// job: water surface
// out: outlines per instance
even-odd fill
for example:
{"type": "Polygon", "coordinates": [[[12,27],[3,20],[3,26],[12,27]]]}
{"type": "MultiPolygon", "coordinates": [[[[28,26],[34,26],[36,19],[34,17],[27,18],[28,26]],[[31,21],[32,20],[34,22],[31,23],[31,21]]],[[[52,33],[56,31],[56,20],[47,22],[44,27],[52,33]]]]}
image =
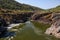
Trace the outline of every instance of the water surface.
{"type": "MultiPolygon", "coordinates": [[[[39,23],[37,24],[36,21],[35,24],[33,22],[28,21],[24,23],[26,25],[23,25],[24,26],[18,29],[18,31],[16,32],[16,34],[15,34],[16,36],[12,40],[60,40],[60,39],[55,38],[54,36],[50,36],[45,34],[44,32],[43,29],[46,30],[47,29],[47,27],[44,29],[45,25],[42,24],[42,25],[40,25],[39,23]],[[41,28],[41,26],[43,27],[41,28]],[[38,24],[39,24],[39,25],[38,24]],[[37,26],[36,26],[37,25],[37,26]],[[38,26],[39,26],[39,27],[38,26]]],[[[18,26],[17,26],[18,27],[18,26]]]]}
{"type": "Polygon", "coordinates": [[[60,39],[55,38],[54,36],[50,36],[43,33],[43,30],[39,29],[41,28],[36,26],[31,22],[30,21],[26,22],[23,28],[22,29],[21,31],[20,29],[16,36],[13,40],[60,40],[60,39]]]}

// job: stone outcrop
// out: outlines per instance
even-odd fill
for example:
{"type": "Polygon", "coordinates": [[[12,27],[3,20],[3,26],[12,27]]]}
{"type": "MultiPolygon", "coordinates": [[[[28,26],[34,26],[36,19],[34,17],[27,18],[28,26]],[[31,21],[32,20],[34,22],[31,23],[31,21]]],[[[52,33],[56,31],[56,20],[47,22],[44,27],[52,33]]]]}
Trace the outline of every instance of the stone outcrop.
{"type": "Polygon", "coordinates": [[[15,14],[11,14],[3,13],[5,14],[0,14],[0,26],[7,26],[8,24],[15,23],[23,23],[29,20],[29,18],[35,13],[31,12],[26,12],[28,13],[23,13],[15,14]]]}
{"type": "Polygon", "coordinates": [[[58,14],[53,14],[53,21],[54,21],[51,26],[52,27],[50,27],[46,30],[45,34],[52,35],[53,35],[58,38],[60,38],[60,13],[56,13],[58,14]]]}
{"type": "Polygon", "coordinates": [[[49,23],[49,25],[52,21],[52,12],[48,13],[38,13],[37,15],[37,13],[32,16],[32,20],[34,20],[40,22],[47,24],[49,23]]]}
{"type": "Polygon", "coordinates": [[[42,14],[38,13],[38,14],[34,12],[24,12],[20,13],[16,14],[18,13],[13,14],[15,13],[6,13],[0,14],[0,22],[5,26],[9,25],[7,24],[16,23],[23,23],[29,20],[29,19],[32,20],[33,20],[46,23],[50,23],[51,21],[51,20],[47,18],[51,17],[51,14],[53,13],[40,13],[42,14]]]}

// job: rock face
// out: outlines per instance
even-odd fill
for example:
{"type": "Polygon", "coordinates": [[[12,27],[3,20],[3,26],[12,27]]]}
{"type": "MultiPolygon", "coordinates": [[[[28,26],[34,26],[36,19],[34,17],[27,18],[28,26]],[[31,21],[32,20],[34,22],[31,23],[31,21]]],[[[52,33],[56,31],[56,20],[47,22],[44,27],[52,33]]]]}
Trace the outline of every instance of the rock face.
{"type": "Polygon", "coordinates": [[[40,13],[36,14],[38,13],[34,14],[32,17],[32,21],[33,20],[40,22],[47,24],[52,22],[52,18],[50,17],[52,17],[52,13],[44,13],[38,14],[40,13]]]}
{"type": "Polygon", "coordinates": [[[51,27],[46,30],[45,34],[52,35],[53,35],[58,38],[60,38],[60,16],[57,15],[60,15],[60,12],[59,14],[55,14],[53,15],[54,19],[53,17],[54,22],[51,26],[51,27]]]}
{"type": "Polygon", "coordinates": [[[51,16],[51,13],[47,13],[41,14],[43,13],[39,14],[40,13],[36,14],[38,13],[35,14],[35,12],[23,12],[21,13],[16,14],[12,13],[14,14],[10,13],[11,14],[8,13],[0,14],[0,24],[2,24],[1,27],[2,25],[7,26],[8,24],[15,23],[23,23],[29,20],[29,19],[37,21],[46,23],[50,23],[52,21],[49,19],[47,19],[51,16]],[[48,17],[48,18],[46,17],[47,15],[48,17]]]}
{"type": "Polygon", "coordinates": [[[0,14],[0,23],[4,25],[14,23],[22,23],[28,21],[29,19],[33,14],[32,12],[30,12],[26,13],[16,14],[6,14],[8,13],[4,14],[0,14]]]}

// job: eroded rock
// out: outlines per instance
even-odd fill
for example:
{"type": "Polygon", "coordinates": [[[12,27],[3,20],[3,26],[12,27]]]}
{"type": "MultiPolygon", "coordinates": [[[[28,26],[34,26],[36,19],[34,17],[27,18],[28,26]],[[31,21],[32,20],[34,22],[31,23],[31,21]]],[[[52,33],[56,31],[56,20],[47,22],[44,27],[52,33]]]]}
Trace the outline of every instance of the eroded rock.
{"type": "Polygon", "coordinates": [[[50,27],[46,30],[45,34],[52,35],[53,35],[57,38],[60,38],[60,17],[58,15],[60,15],[60,14],[57,15],[55,16],[53,20],[54,20],[54,23],[52,23],[51,27],[50,27]],[[55,21],[55,19],[56,19],[56,20],[55,21]]]}

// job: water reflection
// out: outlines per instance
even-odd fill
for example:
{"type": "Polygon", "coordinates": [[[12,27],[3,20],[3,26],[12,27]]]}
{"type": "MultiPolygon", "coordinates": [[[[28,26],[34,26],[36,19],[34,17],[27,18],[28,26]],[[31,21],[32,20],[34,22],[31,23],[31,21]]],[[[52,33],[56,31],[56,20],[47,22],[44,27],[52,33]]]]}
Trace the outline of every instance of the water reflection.
{"type": "Polygon", "coordinates": [[[38,35],[42,35],[41,32],[42,34],[42,30],[41,30],[33,25],[34,24],[29,21],[28,21],[24,24],[26,24],[26,28],[30,29],[28,28],[30,28],[38,35]]]}
{"type": "Polygon", "coordinates": [[[15,36],[17,34],[14,32],[8,32],[8,31],[0,35],[0,38],[3,38],[15,36]]]}
{"type": "Polygon", "coordinates": [[[4,38],[9,37],[16,35],[16,32],[12,32],[8,31],[8,28],[6,27],[1,27],[0,25],[0,38],[4,38]]]}

